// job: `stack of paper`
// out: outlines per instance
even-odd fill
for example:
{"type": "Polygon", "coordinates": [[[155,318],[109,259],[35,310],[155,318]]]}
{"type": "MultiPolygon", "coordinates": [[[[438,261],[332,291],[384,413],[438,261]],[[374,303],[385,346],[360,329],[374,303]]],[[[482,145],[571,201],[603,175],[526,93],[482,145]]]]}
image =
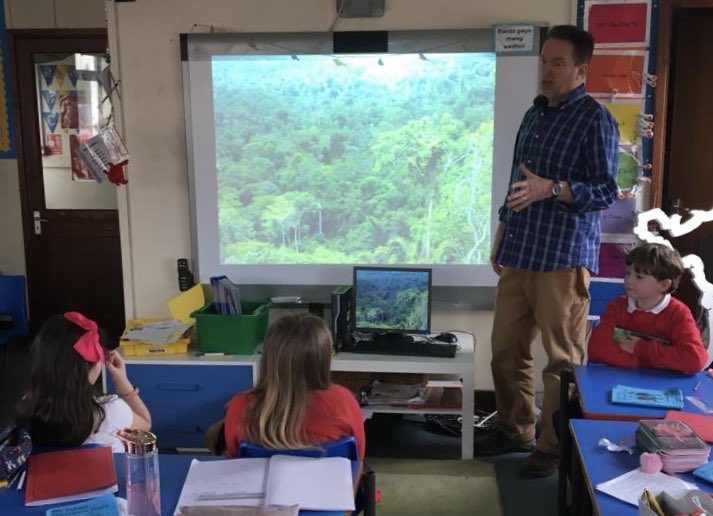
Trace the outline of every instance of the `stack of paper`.
{"type": "Polygon", "coordinates": [[[171,344],[176,342],[185,335],[192,326],[192,324],[185,324],[175,320],[165,320],[167,321],[149,322],[126,330],[121,339],[127,341],[135,341],[156,344],[171,344]]]}
{"type": "Polygon", "coordinates": [[[682,421],[676,420],[640,420],[636,435],[636,440],[638,445],[647,451],[660,454],[663,464],[663,471],[669,473],[688,472],[707,462],[710,449],[706,443],[682,421]]]}

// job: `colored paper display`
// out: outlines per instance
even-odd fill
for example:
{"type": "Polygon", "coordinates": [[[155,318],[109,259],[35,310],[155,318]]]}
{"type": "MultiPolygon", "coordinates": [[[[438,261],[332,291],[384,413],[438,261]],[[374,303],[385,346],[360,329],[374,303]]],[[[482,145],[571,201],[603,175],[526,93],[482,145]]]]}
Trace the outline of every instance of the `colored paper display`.
{"type": "Polygon", "coordinates": [[[638,177],[638,173],[637,162],[635,158],[632,154],[625,152],[619,152],[619,160],[617,176],[617,186],[623,193],[630,191],[634,186],[638,177]]]}
{"type": "Polygon", "coordinates": [[[630,51],[615,53],[595,53],[589,65],[587,74],[586,89],[588,93],[599,94],[607,94],[630,95],[643,96],[644,52],[630,51]]]}
{"type": "Polygon", "coordinates": [[[601,243],[599,257],[599,272],[594,276],[605,278],[623,278],[625,274],[626,268],[625,258],[628,253],[636,244],[601,243]]]}
{"type": "Polygon", "coordinates": [[[632,142],[636,141],[637,137],[636,132],[638,124],[638,117],[641,111],[640,103],[617,103],[615,104],[608,104],[607,107],[618,123],[621,141],[632,142]]]}
{"type": "Polygon", "coordinates": [[[636,43],[647,44],[647,13],[648,7],[647,3],[619,3],[615,4],[594,4],[589,8],[587,29],[593,36],[596,44],[621,43],[636,43]]]}
{"type": "Polygon", "coordinates": [[[617,199],[611,207],[602,212],[601,229],[602,233],[626,234],[633,235],[636,202],[634,198],[626,198],[622,199],[617,199]]]}

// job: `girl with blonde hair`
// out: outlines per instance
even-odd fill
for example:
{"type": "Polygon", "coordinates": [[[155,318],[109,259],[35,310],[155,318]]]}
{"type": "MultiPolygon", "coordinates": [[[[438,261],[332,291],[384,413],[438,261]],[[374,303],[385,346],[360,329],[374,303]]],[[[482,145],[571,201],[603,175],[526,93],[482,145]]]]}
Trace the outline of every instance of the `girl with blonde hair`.
{"type": "Polygon", "coordinates": [[[307,314],[279,318],[269,327],[263,347],[258,382],[252,390],[235,396],[228,405],[225,420],[225,438],[229,456],[238,456],[240,441],[246,441],[271,449],[289,449],[311,447],[350,435],[355,437],[360,458],[365,456],[365,437],[362,414],[357,401],[348,389],[330,382],[330,366],[333,343],[330,330],[322,319],[307,314]]]}

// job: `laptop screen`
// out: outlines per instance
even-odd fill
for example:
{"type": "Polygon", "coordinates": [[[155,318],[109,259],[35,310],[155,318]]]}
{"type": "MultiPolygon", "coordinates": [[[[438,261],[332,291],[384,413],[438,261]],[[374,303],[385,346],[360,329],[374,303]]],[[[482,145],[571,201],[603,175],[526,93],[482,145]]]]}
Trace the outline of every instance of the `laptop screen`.
{"type": "Polygon", "coordinates": [[[353,307],[356,332],[371,332],[429,333],[430,329],[430,317],[432,274],[431,269],[368,267],[354,267],[353,271],[354,303],[353,307]]]}

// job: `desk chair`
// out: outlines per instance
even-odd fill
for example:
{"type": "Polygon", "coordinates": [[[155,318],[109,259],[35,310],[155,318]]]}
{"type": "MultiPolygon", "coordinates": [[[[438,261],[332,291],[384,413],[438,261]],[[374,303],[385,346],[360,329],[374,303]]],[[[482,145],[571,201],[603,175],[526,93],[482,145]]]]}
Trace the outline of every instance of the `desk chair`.
{"type": "Polygon", "coordinates": [[[8,276],[0,275],[0,346],[5,346],[13,337],[26,337],[29,333],[29,325],[26,301],[25,276],[8,276]]]}
{"type": "Polygon", "coordinates": [[[0,378],[0,420],[4,419],[10,407],[15,401],[9,394],[9,388],[11,380],[8,376],[8,364],[11,356],[10,345],[13,341],[27,337],[29,333],[29,323],[27,310],[25,280],[25,276],[12,276],[0,275],[0,346],[2,354],[1,362],[2,374],[0,378]]]}
{"type": "MultiPolygon", "coordinates": [[[[318,458],[323,457],[343,457],[353,461],[359,460],[356,441],[352,435],[311,448],[291,449],[269,449],[244,441],[239,444],[239,456],[243,458],[263,458],[278,454],[318,458]]],[[[364,516],[373,516],[377,513],[375,509],[376,501],[375,473],[364,463],[364,469],[357,492],[355,503],[356,507],[354,514],[359,514],[363,512],[364,516]]]]}

